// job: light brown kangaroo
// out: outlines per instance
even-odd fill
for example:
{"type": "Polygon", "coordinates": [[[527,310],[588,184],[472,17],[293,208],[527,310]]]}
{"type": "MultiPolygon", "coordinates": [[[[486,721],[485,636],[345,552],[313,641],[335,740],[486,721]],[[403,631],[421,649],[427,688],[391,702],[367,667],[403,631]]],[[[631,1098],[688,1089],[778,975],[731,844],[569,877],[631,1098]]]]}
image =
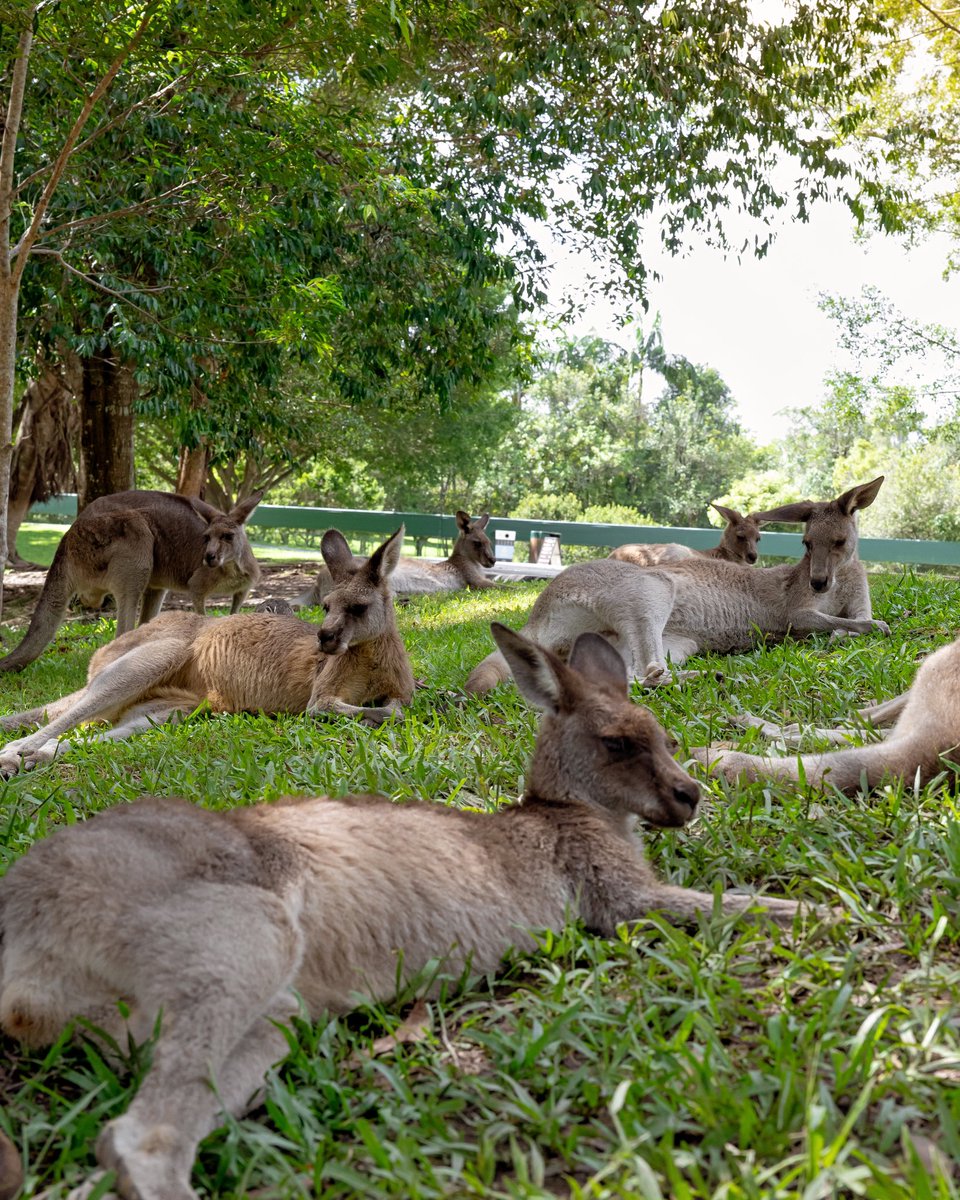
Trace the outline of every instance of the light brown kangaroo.
{"type": "Polygon", "coordinates": [[[321,549],[337,584],[324,602],[328,613],[321,626],[280,614],[239,614],[223,618],[205,618],[194,613],[170,612],[98,649],[91,659],[86,687],[58,701],[0,719],[0,729],[31,728],[45,721],[35,732],[6,744],[0,751],[0,777],[47,762],[70,747],[60,736],[88,721],[111,721],[114,727],[87,735],[97,740],[120,740],[207,703],[214,712],[335,713],[360,717],[369,724],[381,724],[410,700],[414,686],[411,668],[396,623],[393,600],[386,582],[401,553],[402,527],[358,569],[343,536],[334,529],[324,534],[321,549]],[[361,707],[372,700],[377,707],[361,707]]]}
{"type": "MultiPolygon", "coordinates": [[[[33,1047],[55,1041],[72,1017],[83,1017],[126,1046],[128,1030],[139,1041],[161,1023],[152,1065],[127,1113],[108,1123],[96,1142],[100,1166],[116,1172],[118,1193],[129,1200],[196,1200],[189,1181],[197,1145],[229,1112],[240,1115],[256,1103],[266,1069],[288,1050],[281,1028],[304,1004],[310,1018],[351,1009],[359,995],[386,1001],[405,983],[436,993],[438,966],[446,979],[495,971],[508,947],[536,950],[535,930],[559,930],[577,917],[601,936],[657,910],[687,921],[699,913],[741,914],[760,905],[775,920],[791,924],[799,906],[790,900],[695,891],[658,882],[632,830],[637,817],[663,828],[682,826],[695,814],[699,787],[671,756],[671,744],[649,711],[630,703],[622,660],[603,639],[587,634],[574,645],[568,664],[501,625],[492,629],[524,695],[545,712],[522,801],[495,813],[465,812],[430,803],[393,804],[383,798],[308,799],[213,813],[168,798],[116,807],[37,842],[0,880],[0,1028],[33,1047]]],[[[96,1184],[93,1179],[72,1194],[86,1197],[96,1184]]]]}
{"type": "Polygon", "coordinates": [[[711,505],[727,522],[717,546],[703,550],[696,550],[678,543],[632,543],[622,545],[611,552],[609,558],[642,566],[647,566],[693,558],[708,558],[754,566],[758,559],[758,546],[761,536],[759,519],[754,515],[744,516],[737,511],[717,504],[711,505]]]}
{"type": "MultiPolygon", "coordinates": [[[[805,502],[754,515],[756,520],[805,520],[804,556],[798,563],[750,570],[723,561],[700,558],[645,568],[605,558],[572,565],[550,582],[536,600],[525,628],[536,641],[562,654],[580,632],[593,631],[609,636],[624,657],[629,673],[649,687],[669,679],[668,657],[678,664],[697,651],[737,652],[751,648],[760,640],[804,635],[817,631],[849,633],[890,632],[885,622],[873,620],[866,572],[857,557],[856,512],[873,501],[882,482],[883,476],[827,502],[805,502]]],[[[478,664],[467,681],[467,692],[482,693],[508,677],[506,663],[497,651],[478,664]]]]}
{"type": "Polygon", "coordinates": [[[189,593],[196,613],[203,614],[208,595],[232,593],[231,612],[236,613],[250,589],[261,575],[243,526],[263,496],[261,491],[238,503],[227,515],[198,499],[157,491],[126,491],[95,499],[79,515],[58,546],[26,635],[11,654],[0,660],[0,671],[19,671],[39,656],[60,626],[72,597],[77,594],[85,607],[99,607],[108,593],[117,601],[117,637],[153,619],[160,612],[166,590],[189,593]]]}
{"type": "MultiPolygon", "coordinates": [[[[918,775],[922,786],[943,769],[945,762],[960,762],[960,638],[925,659],[910,690],[885,702],[855,711],[859,732],[884,729],[884,741],[832,751],[782,757],[769,757],[707,747],[691,749],[692,756],[728,778],[799,780],[800,776],[813,785],[827,784],[845,793],[874,788],[886,779],[901,777],[912,783],[918,775]]],[[[806,730],[797,725],[782,728],[748,715],[738,718],[738,723],[760,729],[765,736],[781,739],[788,745],[797,745],[806,733],[840,744],[858,737],[857,726],[806,730]]]]}
{"type": "MultiPolygon", "coordinates": [[[[474,520],[465,511],[457,510],[456,517],[459,534],[449,557],[439,562],[403,560],[391,577],[391,588],[394,594],[424,594],[468,588],[481,589],[497,586],[483,572],[482,568],[494,566],[496,561],[491,542],[484,531],[490,519],[489,512],[474,520]]],[[[296,603],[306,607],[319,604],[333,585],[329,569],[321,567],[312,587],[296,599],[296,603]]],[[[354,561],[359,565],[365,560],[358,556],[354,561]]]]}

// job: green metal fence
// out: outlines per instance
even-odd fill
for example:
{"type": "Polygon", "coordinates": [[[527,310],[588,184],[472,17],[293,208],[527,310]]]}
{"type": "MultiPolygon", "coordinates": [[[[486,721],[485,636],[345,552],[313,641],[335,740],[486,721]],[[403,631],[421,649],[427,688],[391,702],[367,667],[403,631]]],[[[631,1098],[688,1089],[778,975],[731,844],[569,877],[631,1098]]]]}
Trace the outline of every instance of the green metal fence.
{"type": "MultiPolygon", "coordinates": [[[[347,534],[388,534],[403,523],[410,538],[454,540],[458,534],[454,515],[333,509],[260,504],[249,524],[263,528],[317,531],[335,527],[347,534]]],[[[519,540],[529,540],[531,533],[559,533],[562,544],[612,547],[628,542],[676,542],[701,550],[717,544],[718,529],[650,527],[494,517],[486,529],[492,538],[498,529],[513,530],[519,540]]],[[[860,556],[864,561],[945,566],[960,566],[960,543],[896,539],[862,538],[859,544],[860,556]]],[[[764,532],[760,552],[771,556],[798,557],[803,553],[800,533],[764,532]]],[[[68,493],[31,507],[30,514],[70,522],[76,515],[76,496],[68,493]]]]}

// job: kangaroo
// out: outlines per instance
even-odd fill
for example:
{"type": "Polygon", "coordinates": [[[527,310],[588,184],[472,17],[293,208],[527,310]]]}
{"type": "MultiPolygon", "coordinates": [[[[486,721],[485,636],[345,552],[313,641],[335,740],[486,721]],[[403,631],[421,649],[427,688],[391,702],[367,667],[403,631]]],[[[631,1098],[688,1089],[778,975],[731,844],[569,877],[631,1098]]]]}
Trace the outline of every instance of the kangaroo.
{"type": "MultiPolygon", "coordinates": [[[[449,557],[441,562],[403,561],[391,577],[391,588],[395,594],[423,594],[467,588],[478,589],[494,587],[495,583],[484,575],[482,568],[494,566],[496,561],[491,542],[484,531],[490,519],[489,512],[473,521],[465,511],[457,510],[456,520],[460,532],[449,557]]],[[[333,585],[329,570],[321,567],[313,586],[296,599],[296,603],[302,606],[318,605],[333,585]]],[[[365,560],[358,557],[354,560],[358,565],[365,560]]]]}
{"type": "MultiPolygon", "coordinates": [[[[704,747],[691,749],[691,756],[730,779],[801,779],[817,786],[826,784],[846,793],[875,788],[886,779],[900,777],[912,782],[918,775],[922,786],[942,770],[945,762],[960,763],[960,638],[925,659],[910,690],[885,702],[857,710],[854,716],[862,729],[884,730],[884,740],[877,743],[825,752],[778,758],[704,747]]],[[[789,745],[797,745],[805,731],[795,725],[783,729],[748,714],[738,722],[761,730],[765,736],[781,738],[789,745]]],[[[808,732],[837,744],[856,738],[856,728],[813,729],[808,732]]]]}
{"type": "MultiPolygon", "coordinates": [[[[128,1033],[142,1040],[161,1022],[152,1065],[127,1112],[105,1125],[96,1145],[100,1166],[116,1173],[118,1193],[129,1200],[197,1200],[189,1180],[198,1142],[222,1121],[224,1111],[240,1115],[258,1102],[266,1069],[289,1049],[282,1027],[299,1011],[298,996],[311,1018],[352,1009],[358,995],[386,1001],[412,981],[437,994],[437,959],[446,978],[494,972],[509,947],[536,950],[535,930],[560,930],[573,918],[604,937],[656,910],[687,921],[699,913],[743,914],[759,905],[777,922],[792,923],[799,906],[791,900],[696,891],[659,882],[632,831],[637,817],[660,827],[682,827],[697,811],[699,787],[672,758],[669,739],[648,710],[630,703],[622,660],[604,640],[588,633],[576,641],[568,664],[502,625],[492,629],[524,695],[545,711],[522,800],[495,813],[461,811],[426,802],[397,805],[382,797],[304,799],[212,813],[172,799],[146,799],[100,813],[38,842],[0,879],[0,1028],[30,1046],[48,1045],[78,1015],[125,1045],[128,1033]]],[[[72,1196],[89,1196],[95,1177],[72,1196]]]]}
{"type": "Polygon", "coordinates": [[[157,617],[167,589],[190,594],[195,612],[204,615],[206,596],[232,592],[231,612],[236,613],[251,587],[260,579],[260,572],[243,527],[264,493],[255,493],[225,514],[198,499],[157,491],[126,491],[94,499],[79,515],[60,541],[25,637],[11,654],[0,660],[0,671],[19,671],[37,658],[53,638],[75,594],[85,607],[99,607],[108,593],[116,598],[118,637],[126,632],[157,617]]]}
{"type": "MultiPolygon", "coordinates": [[[[534,603],[526,628],[536,641],[562,654],[580,632],[591,630],[611,637],[623,655],[631,675],[650,687],[668,680],[667,656],[677,664],[698,651],[734,652],[752,648],[761,636],[770,639],[806,635],[815,631],[855,633],[890,632],[885,622],[873,620],[866,572],[857,558],[856,512],[873,501],[882,482],[883,476],[827,502],[804,502],[753,516],[758,520],[805,520],[804,556],[798,563],[750,570],[721,560],[698,558],[643,569],[607,558],[572,565],[550,582],[534,603]]],[[[506,663],[496,651],[475,667],[466,684],[467,692],[483,693],[507,677],[506,663]]]]}
{"type": "Polygon", "coordinates": [[[0,719],[0,728],[10,730],[41,725],[35,732],[6,744],[0,751],[0,778],[46,762],[70,747],[60,736],[86,722],[107,719],[113,727],[91,735],[96,740],[120,740],[208,704],[214,712],[334,713],[359,717],[368,724],[379,725],[409,702],[414,690],[412,671],[398,629],[387,580],[399,557],[404,534],[402,527],[358,569],[340,531],[328,530],[320,547],[337,585],[325,600],[327,615],[321,626],[280,614],[240,614],[218,619],[185,612],[168,612],[97,650],[91,659],[86,686],[58,701],[0,719]],[[381,701],[376,707],[362,707],[367,701],[381,701]]]}
{"type": "Polygon", "coordinates": [[[717,504],[711,505],[727,522],[717,546],[704,550],[696,550],[678,543],[649,544],[645,543],[624,544],[612,551],[608,557],[618,561],[630,562],[636,565],[647,566],[692,558],[711,558],[754,566],[758,559],[757,547],[761,536],[759,519],[753,514],[745,516],[737,511],[717,504]]]}

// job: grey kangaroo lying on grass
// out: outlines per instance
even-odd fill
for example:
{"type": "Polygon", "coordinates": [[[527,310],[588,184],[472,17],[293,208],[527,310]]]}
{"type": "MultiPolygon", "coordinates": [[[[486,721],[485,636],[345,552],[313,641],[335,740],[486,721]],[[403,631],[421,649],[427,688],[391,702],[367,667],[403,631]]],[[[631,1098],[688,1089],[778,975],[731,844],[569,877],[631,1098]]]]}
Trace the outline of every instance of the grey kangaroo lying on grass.
{"type": "Polygon", "coordinates": [[[744,516],[735,510],[716,504],[711,505],[727,522],[717,546],[704,550],[696,550],[678,543],[633,543],[621,545],[610,553],[609,558],[643,566],[647,566],[695,558],[708,558],[754,566],[758,559],[758,545],[761,536],[760,523],[755,515],[744,516]]]}
{"type": "MultiPolygon", "coordinates": [[[[801,636],[817,631],[849,633],[890,632],[884,622],[873,620],[866,573],[857,556],[856,512],[873,501],[883,480],[883,476],[827,502],[808,501],[753,515],[757,521],[805,521],[804,556],[798,563],[750,570],[720,560],[696,558],[644,569],[606,558],[572,565],[550,582],[536,600],[525,628],[533,640],[562,654],[580,632],[592,631],[607,635],[618,647],[632,676],[651,686],[669,679],[668,657],[678,664],[698,651],[732,652],[752,648],[762,638],[801,636]]],[[[508,677],[504,657],[494,651],[473,670],[467,682],[467,692],[482,693],[508,677]]]]}
{"type": "Polygon", "coordinates": [[[401,554],[402,527],[358,569],[342,534],[332,529],[323,536],[321,550],[337,584],[325,601],[327,616],[320,627],[283,614],[242,614],[221,618],[205,618],[193,613],[170,612],[98,649],[90,661],[87,686],[61,700],[0,719],[1,729],[41,728],[0,748],[0,777],[46,762],[70,746],[60,736],[88,721],[111,721],[114,727],[86,735],[100,741],[122,739],[207,703],[214,712],[329,713],[358,716],[369,724],[380,724],[411,699],[415,682],[398,628],[387,580],[401,554]],[[378,707],[360,707],[373,700],[378,707]]]}
{"type": "MultiPolygon", "coordinates": [[[[84,1017],[119,1042],[147,1037],[161,1019],[152,1065],[127,1112],[106,1125],[96,1144],[99,1164],[116,1173],[115,1191],[127,1200],[196,1200],[189,1180],[198,1142],[222,1121],[224,1111],[240,1115],[257,1103],[265,1072],[288,1048],[280,1025],[298,1012],[298,995],[311,1018],[350,1010],[359,995],[385,1001],[440,960],[446,976],[495,971],[508,948],[536,949],[535,930],[559,930],[578,916],[591,931],[613,937],[617,926],[659,910],[685,921],[718,905],[726,915],[761,907],[777,921],[791,924],[799,905],[785,899],[699,892],[659,882],[632,831],[636,817],[663,828],[685,825],[697,809],[699,787],[673,759],[667,736],[648,710],[630,703],[622,660],[604,639],[587,634],[576,641],[568,664],[502,625],[492,629],[524,695],[545,711],[522,802],[495,813],[464,812],[429,803],[394,805],[384,798],[306,799],[213,813],[168,798],[120,806],[40,840],[0,880],[2,948],[0,1027],[32,1047],[54,1042],[72,1017],[84,1017]]],[[[71,1194],[78,1200],[97,1186],[95,1178],[71,1194]]]]}
{"type": "MultiPolygon", "coordinates": [[[[456,516],[459,533],[449,558],[438,562],[403,560],[391,576],[391,590],[396,594],[424,594],[468,588],[481,589],[497,586],[481,569],[493,567],[496,562],[492,544],[484,531],[490,519],[490,513],[473,520],[466,512],[458,510],[456,516]]],[[[312,587],[294,601],[301,606],[312,606],[320,603],[333,585],[329,569],[322,566],[312,587]]],[[[353,559],[358,566],[365,561],[361,556],[353,559]]]]}
{"type": "Polygon", "coordinates": [[[231,612],[236,613],[251,587],[261,578],[243,526],[264,494],[257,492],[224,514],[201,500],[158,491],[126,491],[98,498],[85,507],[60,541],[26,635],[11,654],[0,660],[0,671],[17,671],[34,661],[51,641],[65,615],[71,598],[77,594],[85,607],[99,608],[107,594],[114,596],[117,613],[117,637],[153,619],[160,612],[166,590],[189,593],[196,613],[203,614],[208,595],[232,593],[231,612]]]}
{"type": "MultiPolygon", "coordinates": [[[[770,757],[708,747],[691,749],[691,755],[730,780],[782,779],[799,780],[800,776],[813,785],[830,785],[844,792],[857,792],[863,785],[872,789],[887,779],[899,777],[911,782],[919,775],[921,786],[944,769],[944,762],[960,762],[960,639],[937,651],[923,662],[910,690],[888,701],[856,711],[855,717],[861,728],[885,729],[883,741],[831,751],[781,757],[770,757]]],[[[782,728],[748,714],[737,722],[761,730],[764,735],[796,746],[806,732],[838,744],[857,736],[857,727],[803,730],[797,725],[782,728]]]]}

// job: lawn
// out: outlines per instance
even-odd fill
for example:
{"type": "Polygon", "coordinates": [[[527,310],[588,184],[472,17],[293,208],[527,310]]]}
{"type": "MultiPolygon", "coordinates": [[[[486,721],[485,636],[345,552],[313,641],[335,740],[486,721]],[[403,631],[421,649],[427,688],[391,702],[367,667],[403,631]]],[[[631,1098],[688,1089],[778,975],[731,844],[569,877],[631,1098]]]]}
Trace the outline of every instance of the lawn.
{"type": "MultiPolygon", "coordinates": [[[[543,939],[541,953],[508,961],[501,973],[428,1007],[429,1023],[403,1027],[411,1003],[363,1009],[350,1018],[300,1027],[290,1056],[271,1077],[265,1108],[212,1134],[202,1148],[194,1178],[201,1195],[221,1197],[612,1197],[920,1200],[960,1195],[952,1166],[960,1157],[960,829],[954,773],[948,771],[922,790],[905,780],[865,799],[784,784],[729,787],[712,780],[698,818],[684,830],[646,835],[649,853],[660,874],[675,884],[787,894],[829,907],[833,916],[780,932],[766,921],[711,918],[684,929],[650,917],[606,942],[575,928],[543,939]]],[[[372,791],[487,809],[518,796],[537,721],[510,685],[462,705],[459,691],[469,670],[490,648],[489,619],[520,626],[541,585],[415,599],[399,610],[415,673],[426,680],[403,722],[372,730],[350,722],[207,715],[121,743],[82,746],[55,764],[0,786],[0,870],[51,828],[146,793],[175,794],[215,809],[296,793],[372,791]]],[[[834,643],[823,637],[700,662],[711,668],[701,679],[644,698],[685,749],[715,738],[758,749],[756,734],[738,734],[729,717],[740,709],[825,722],[909,686],[919,657],[954,637],[960,620],[955,580],[910,574],[874,579],[875,610],[894,633],[834,643]]],[[[95,1130],[127,1103],[144,1054],[116,1073],[90,1042],[65,1040],[47,1053],[28,1055],[4,1041],[0,1061],[0,1124],[22,1149],[29,1167],[25,1196],[60,1197],[92,1167],[95,1130]]],[[[112,622],[65,627],[43,657],[17,677],[0,676],[1,711],[27,706],[80,685],[91,650],[112,635],[112,622]]]]}

